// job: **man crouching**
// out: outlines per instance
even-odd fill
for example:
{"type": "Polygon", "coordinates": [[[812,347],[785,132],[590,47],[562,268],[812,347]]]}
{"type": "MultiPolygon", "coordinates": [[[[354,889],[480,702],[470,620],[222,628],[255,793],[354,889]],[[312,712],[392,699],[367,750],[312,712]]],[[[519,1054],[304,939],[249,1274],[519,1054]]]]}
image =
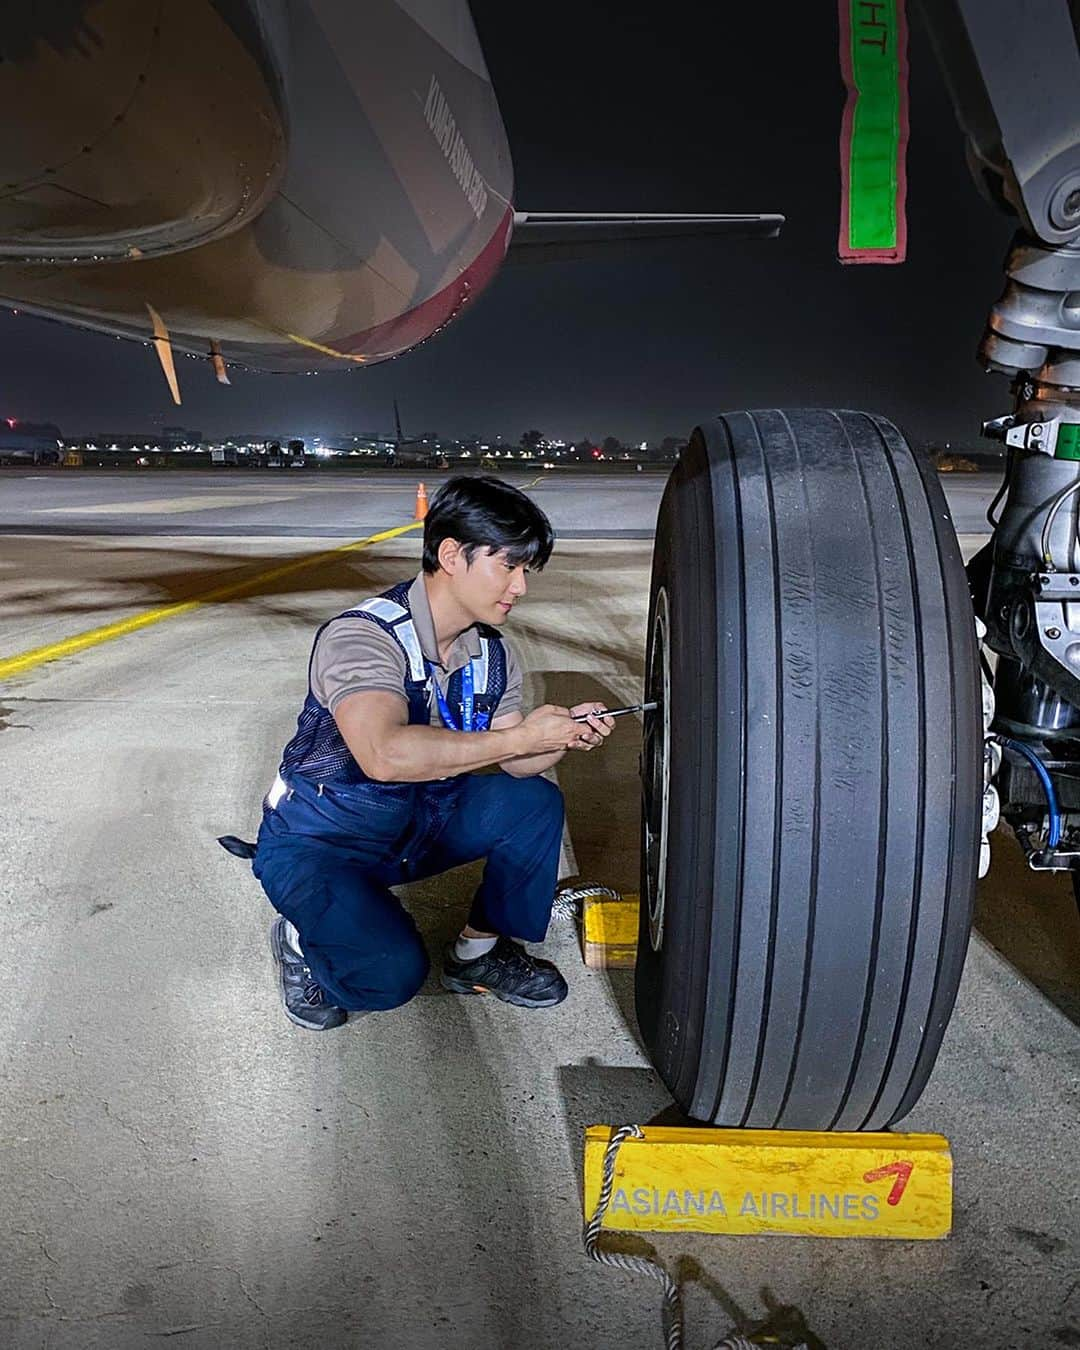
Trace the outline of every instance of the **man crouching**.
{"type": "Polygon", "coordinates": [[[548,518],[524,493],[492,477],[454,477],[438,491],[425,522],[422,572],[328,621],[317,631],[311,655],[307,698],[264,809],[252,867],[279,916],[271,930],[286,1015],[299,1026],[322,1031],[345,1023],[349,1011],[389,1010],[410,1000],[425,980],[430,964],[417,926],[390,889],[480,858],[487,862],[464,929],[443,955],[442,984],[460,994],[488,993],[524,1008],[552,1007],[566,998],[567,984],[553,964],[530,955],[520,943],[544,940],[554,896],[563,818],[562,793],[541,775],[571,749],[590,750],[601,744],[615,723],[590,702],[570,710],[546,704],[523,716],[521,669],[500,629],[527,591],[527,576],[548,562],[554,539],[548,518]],[[476,774],[493,764],[505,773],[476,774]]]}

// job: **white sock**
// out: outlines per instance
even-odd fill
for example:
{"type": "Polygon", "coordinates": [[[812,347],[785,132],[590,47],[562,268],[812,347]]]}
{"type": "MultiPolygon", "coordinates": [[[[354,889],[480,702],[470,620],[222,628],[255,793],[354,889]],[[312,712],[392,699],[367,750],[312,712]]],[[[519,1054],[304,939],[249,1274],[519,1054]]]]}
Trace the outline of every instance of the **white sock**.
{"type": "Polygon", "coordinates": [[[294,949],[299,955],[303,955],[302,947],[300,943],[298,931],[291,921],[286,920],[285,929],[285,938],[288,945],[294,949]]]}
{"type": "Polygon", "coordinates": [[[454,945],[454,957],[459,961],[465,962],[475,960],[491,951],[498,941],[497,937],[470,938],[463,934],[458,936],[454,945]]]}

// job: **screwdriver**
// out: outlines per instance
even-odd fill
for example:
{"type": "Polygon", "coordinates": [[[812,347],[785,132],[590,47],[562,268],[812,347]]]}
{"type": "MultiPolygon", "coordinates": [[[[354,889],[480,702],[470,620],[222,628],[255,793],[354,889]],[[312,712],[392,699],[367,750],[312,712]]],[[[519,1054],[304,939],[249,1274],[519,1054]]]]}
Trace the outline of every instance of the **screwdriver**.
{"type": "Polygon", "coordinates": [[[589,716],[610,717],[617,717],[627,714],[639,712],[650,712],[656,710],[659,702],[652,701],[613,709],[605,709],[597,713],[576,715],[571,719],[578,722],[587,720],[589,716]]]}

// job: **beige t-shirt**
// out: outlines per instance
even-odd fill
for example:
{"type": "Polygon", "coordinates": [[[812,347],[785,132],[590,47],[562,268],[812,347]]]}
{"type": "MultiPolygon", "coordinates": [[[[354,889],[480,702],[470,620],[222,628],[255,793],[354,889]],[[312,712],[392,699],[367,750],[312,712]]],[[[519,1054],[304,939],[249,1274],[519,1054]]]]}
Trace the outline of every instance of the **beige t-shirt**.
{"type": "MultiPolygon", "coordinates": [[[[385,690],[397,694],[405,701],[404,685],[408,663],[397,641],[371,620],[356,617],[334,619],[324,628],[316,643],[311,665],[311,690],[318,702],[332,712],[344,697],[353,693],[385,690]]],[[[422,572],[409,587],[408,601],[414,627],[424,656],[431,663],[437,683],[446,696],[450,675],[481,654],[480,639],[475,627],[466,630],[453,645],[447,668],[440,664],[434,626],[422,572]]],[[[507,685],[496,712],[497,717],[522,710],[522,673],[510,644],[502,638],[506,662],[507,685]]],[[[429,697],[429,723],[441,725],[434,688],[429,697]]]]}

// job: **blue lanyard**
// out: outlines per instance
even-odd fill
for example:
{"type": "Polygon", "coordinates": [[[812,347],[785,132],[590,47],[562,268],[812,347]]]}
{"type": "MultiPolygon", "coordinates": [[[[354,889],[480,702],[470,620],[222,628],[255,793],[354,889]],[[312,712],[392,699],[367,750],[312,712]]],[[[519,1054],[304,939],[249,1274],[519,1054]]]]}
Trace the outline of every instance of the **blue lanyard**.
{"type": "Polygon", "coordinates": [[[435,692],[441,720],[448,729],[467,732],[487,730],[488,715],[484,712],[476,713],[475,708],[474,675],[471,662],[462,669],[462,725],[458,726],[432,668],[431,662],[427,662],[427,667],[435,692]]]}

